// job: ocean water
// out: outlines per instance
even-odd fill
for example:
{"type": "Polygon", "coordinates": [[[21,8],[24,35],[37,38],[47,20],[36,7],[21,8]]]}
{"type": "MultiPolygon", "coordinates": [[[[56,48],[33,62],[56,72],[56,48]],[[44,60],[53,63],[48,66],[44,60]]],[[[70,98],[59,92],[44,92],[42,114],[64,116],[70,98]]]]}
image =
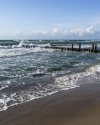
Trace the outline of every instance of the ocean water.
{"type": "Polygon", "coordinates": [[[82,42],[84,48],[85,47],[91,47],[93,42],[97,42],[98,43],[98,47],[100,47],[100,45],[99,41],[84,41],[56,40],[49,40],[17,41],[13,41],[9,40],[9,41],[5,40],[7,41],[0,41],[0,111],[6,110],[9,107],[29,101],[34,99],[41,98],[59,91],[72,89],[80,86],[82,80],[86,81],[95,80],[100,80],[100,55],[99,53],[79,52],[74,52],[66,51],[54,50],[49,48],[47,49],[43,47],[46,46],[57,45],[60,46],[70,46],[70,42],[74,42],[76,47],[78,44],[76,43],[82,42]],[[33,45],[36,47],[34,48],[23,48],[22,46],[28,44],[33,45]]]}

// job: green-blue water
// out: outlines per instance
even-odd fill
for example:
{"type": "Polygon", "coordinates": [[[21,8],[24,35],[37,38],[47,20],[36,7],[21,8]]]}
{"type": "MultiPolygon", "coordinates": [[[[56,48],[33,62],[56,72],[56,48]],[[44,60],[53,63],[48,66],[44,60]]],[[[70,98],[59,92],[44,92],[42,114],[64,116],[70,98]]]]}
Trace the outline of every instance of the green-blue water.
{"type": "MultiPolygon", "coordinates": [[[[43,46],[51,45],[68,46],[69,46],[70,42],[74,42],[77,45],[78,42],[82,42],[86,46],[95,41],[74,41],[66,40],[60,41],[54,40],[50,41],[50,40],[41,41],[35,40],[37,41],[0,41],[0,110],[4,110],[8,108],[10,106],[14,105],[28,101],[38,98],[45,97],[43,96],[49,95],[58,91],[70,89],[80,86],[78,84],[77,86],[77,81],[91,75],[97,77],[100,71],[100,54],[97,54],[85,52],[73,52],[48,49],[43,48],[43,46]],[[22,45],[24,44],[33,44],[37,47],[33,48],[23,48],[22,45]]],[[[99,41],[96,42],[99,44],[99,41]]]]}

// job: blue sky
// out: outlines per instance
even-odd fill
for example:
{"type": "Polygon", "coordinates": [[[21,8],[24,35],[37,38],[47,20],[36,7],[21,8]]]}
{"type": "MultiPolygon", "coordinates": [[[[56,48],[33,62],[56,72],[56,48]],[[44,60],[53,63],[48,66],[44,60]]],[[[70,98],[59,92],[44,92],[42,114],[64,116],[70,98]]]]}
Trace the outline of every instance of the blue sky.
{"type": "Polygon", "coordinates": [[[100,39],[100,0],[0,0],[0,39],[72,39],[96,39],[94,38],[100,39]]]}

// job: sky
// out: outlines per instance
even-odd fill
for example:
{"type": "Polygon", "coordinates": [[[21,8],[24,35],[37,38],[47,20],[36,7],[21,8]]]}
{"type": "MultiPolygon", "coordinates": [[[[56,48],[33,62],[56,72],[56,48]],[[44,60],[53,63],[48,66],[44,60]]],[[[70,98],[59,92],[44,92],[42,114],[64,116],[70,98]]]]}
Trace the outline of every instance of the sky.
{"type": "Polygon", "coordinates": [[[100,39],[100,0],[0,0],[0,39],[100,39]]]}

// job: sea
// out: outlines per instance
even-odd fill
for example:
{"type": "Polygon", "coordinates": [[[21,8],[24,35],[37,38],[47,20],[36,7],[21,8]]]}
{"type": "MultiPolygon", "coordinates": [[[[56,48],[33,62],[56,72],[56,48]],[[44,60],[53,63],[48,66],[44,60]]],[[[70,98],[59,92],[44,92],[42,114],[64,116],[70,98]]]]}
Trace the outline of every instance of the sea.
{"type": "Polygon", "coordinates": [[[86,82],[93,81],[94,85],[96,81],[100,82],[100,53],[79,52],[75,52],[67,51],[68,50],[63,51],[56,49],[52,49],[48,47],[53,46],[64,46],[69,47],[74,42],[74,46],[78,46],[78,43],[82,43],[82,47],[91,47],[93,43],[97,43],[99,50],[100,48],[100,41],[92,40],[0,40],[0,111],[3,111],[8,109],[9,107],[27,102],[36,99],[42,98],[46,96],[50,95],[63,90],[68,91],[69,89],[73,89],[82,85],[80,84],[85,84],[86,82]],[[33,47],[28,48],[22,47],[27,45],[31,46],[35,46],[33,47]]]}

